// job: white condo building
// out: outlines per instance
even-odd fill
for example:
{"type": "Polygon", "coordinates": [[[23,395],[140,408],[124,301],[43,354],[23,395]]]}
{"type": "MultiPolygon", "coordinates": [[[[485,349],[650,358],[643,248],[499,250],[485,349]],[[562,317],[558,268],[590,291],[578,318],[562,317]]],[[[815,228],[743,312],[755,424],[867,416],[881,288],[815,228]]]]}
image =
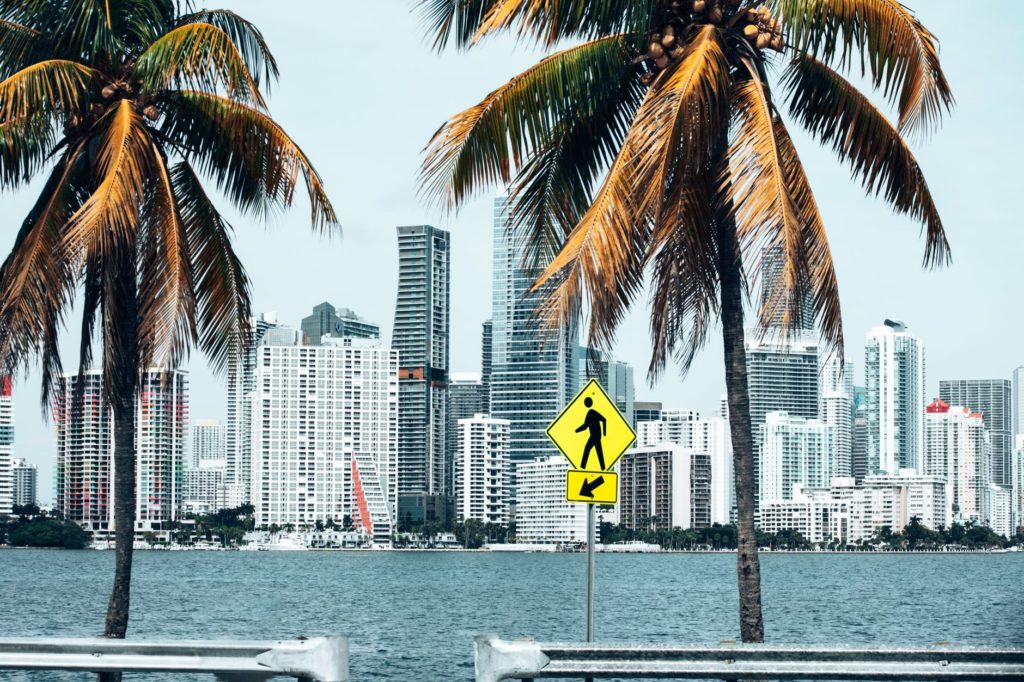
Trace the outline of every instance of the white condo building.
{"type": "MultiPolygon", "coordinates": [[[[114,447],[111,409],[104,396],[102,370],[85,371],[80,404],[75,400],[79,377],[77,373],[62,376],[54,401],[54,419],[57,447],[55,508],[68,519],[77,523],[104,539],[114,532],[114,447]]],[[[179,370],[167,371],[154,368],[144,373],[135,412],[136,434],[136,533],[151,531],[166,534],[172,523],[181,518],[184,486],[185,441],[188,430],[188,397],[187,373],[179,370]]]]}
{"type": "Polygon", "coordinates": [[[903,468],[920,468],[924,446],[923,409],[925,405],[925,350],[923,341],[910,334],[905,324],[898,321],[886,320],[884,324],[873,328],[868,332],[865,345],[865,361],[867,440],[867,474],[894,473],[903,468]]]}
{"type": "Polygon", "coordinates": [[[1024,435],[1018,435],[1015,440],[1012,464],[1012,483],[1011,490],[1012,496],[1011,503],[1014,529],[1024,528],[1024,435]]]}
{"type": "Polygon", "coordinates": [[[560,454],[516,463],[517,490],[515,516],[517,543],[584,543],[587,537],[587,504],[566,502],[566,472],[569,467],[567,462],[560,454]]]}
{"type": "Polygon", "coordinates": [[[0,380],[0,516],[9,515],[14,502],[14,461],[13,454],[14,432],[14,412],[11,376],[2,376],[0,380]]]}
{"type": "Polygon", "coordinates": [[[632,448],[625,453],[617,465],[619,477],[619,522],[629,528],[642,529],[647,527],[670,528],[707,528],[711,526],[711,490],[712,478],[710,457],[706,452],[670,443],[632,448]]]}
{"type": "Polygon", "coordinates": [[[916,517],[922,524],[932,529],[944,526],[948,527],[950,523],[946,500],[946,479],[940,476],[920,474],[915,469],[904,469],[891,476],[866,476],[863,482],[863,487],[879,489],[895,487],[900,489],[902,517],[906,519],[900,529],[911,519],[916,517]]]}
{"type": "Polygon", "coordinates": [[[637,422],[637,448],[667,444],[673,444],[692,451],[705,453],[709,456],[711,479],[710,485],[711,523],[728,524],[734,518],[735,500],[732,447],[728,421],[722,417],[701,417],[697,411],[678,409],[661,410],[660,419],[637,422]]]}
{"type": "Polygon", "coordinates": [[[510,424],[508,420],[492,418],[483,414],[478,414],[458,421],[458,447],[455,463],[455,515],[458,522],[472,520],[504,526],[508,525],[510,504],[509,495],[510,467],[509,445],[510,435],[510,424]]]}
{"type": "Polygon", "coordinates": [[[224,425],[218,420],[197,420],[192,428],[191,455],[186,473],[184,507],[186,512],[196,514],[206,514],[223,509],[221,502],[227,499],[227,477],[228,463],[226,455],[226,434],[224,425]]]}
{"type": "Polygon", "coordinates": [[[988,506],[986,516],[987,524],[993,532],[1008,538],[1012,536],[1014,531],[1012,505],[1012,494],[1011,490],[994,483],[989,483],[987,500],[988,506]]]}
{"type": "Polygon", "coordinates": [[[766,416],[758,434],[761,442],[759,475],[761,502],[792,499],[794,487],[799,485],[805,488],[826,488],[834,473],[833,454],[833,434],[832,427],[817,420],[791,416],[784,412],[770,412],[766,416]]]}
{"type": "Polygon", "coordinates": [[[986,523],[989,511],[989,485],[991,481],[991,455],[987,432],[981,415],[970,411],[967,407],[951,406],[940,400],[935,400],[927,407],[925,417],[925,449],[922,473],[943,477],[946,481],[946,493],[947,515],[949,522],[973,520],[978,523],[986,523]]]}
{"type": "Polygon", "coordinates": [[[38,491],[37,487],[38,477],[37,467],[23,459],[13,459],[12,475],[13,505],[36,505],[38,501],[38,491]]]}
{"type": "Polygon", "coordinates": [[[271,338],[257,349],[252,414],[252,463],[250,499],[255,508],[256,526],[306,526],[331,519],[340,524],[346,515],[378,542],[388,543],[397,509],[398,419],[398,353],[375,340],[325,337],[319,345],[270,345],[271,338]]]}
{"type": "Polygon", "coordinates": [[[849,360],[844,363],[838,355],[833,354],[822,359],[819,381],[819,398],[818,419],[831,427],[833,436],[833,451],[832,455],[834,476],[841,477],[849,477],[853,475],[852,462],[852,436],[854,404],[853,365],[849,360]]]}

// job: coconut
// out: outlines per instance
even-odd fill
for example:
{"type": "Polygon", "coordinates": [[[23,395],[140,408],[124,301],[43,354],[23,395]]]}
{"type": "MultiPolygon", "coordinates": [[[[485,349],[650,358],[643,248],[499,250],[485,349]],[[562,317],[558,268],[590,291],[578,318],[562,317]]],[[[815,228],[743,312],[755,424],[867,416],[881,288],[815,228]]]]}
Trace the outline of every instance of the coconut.
{"type": "Polygon", "coordinates": [[[785,44],[784,40],[782,35],[776,34],[771,38],[770,43],[771,48],[777,51],[783,51],[785,44]]]}
{"type": "Polygon", "coordinates": [[[766,49],[770,44],[771,37],[766,33],[762,33],[757,36],[756,43],[756,47],[759,49],[766,49]]]}
{"type": "Polygon", "coordinates": [[[659,69],[663,69],[667,67],[669,63],[669,60],[667,56],[663,56],[654,60],[656,65],[659,69]]]}
{"type": "Polygon", "coordinates": [[[101,93],[104,99],[109,99],[113,97],[116,92],[116,88],[112,85],[107,85],[102,89],[101,93]]]}
{"type": "Polygon", "coordinates": [[[706,7],[706,3],[705,0],[694,0],[693,7],[694,11],[699,13],[704,11],[706,7]]]}
{"type": "Polygon", "coordinates": [[[759,30],[757,26],[753,24],[749,24],[744,27],[743,32],[745,38],[752,41],[756,40],[759,33],[759,30]]]}
{"type": "Polygon", "coordinates": [[[652,84],[655,78],[655,74],[648,72],[644,72],[640,77],[640,81],[642,85],[649,86],[652,84]]]}
{"type": "Polygon", "coordinates": [[[648,57],[655,60],[663,56],[665,52],[661,44],[656,42],[652,42],[649,46],[648,53],[648,57]]]}
{"type": "Polygon", "coordinates": [[[746,12],[746,20],[753,22],[758,21],[760,16],[758,10],[753,8],[748,8],[746,12]]]}

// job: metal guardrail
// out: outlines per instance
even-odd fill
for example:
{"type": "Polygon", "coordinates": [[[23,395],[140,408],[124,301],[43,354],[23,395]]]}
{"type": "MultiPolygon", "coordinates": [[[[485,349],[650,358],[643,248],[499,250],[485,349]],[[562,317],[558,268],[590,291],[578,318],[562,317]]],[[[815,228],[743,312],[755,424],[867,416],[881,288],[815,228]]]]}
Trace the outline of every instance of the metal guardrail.
{"type": "Polygon", "coordinates": [[[527,680],[542,678],[655,678],[741,680],[830,680],[1024,681],[1024,649],[957,647],[940,645],[924,648],[835,648],[737,644],[708,647],[657,645],[553,644],[528,641],[507,641],[491,636],[476,637],[476,681],[527,680]]]}
{"type": "Polygon", "coordinates": [[[0,670],[49,670],[110,672],[210,673],[234,680],[264,680],[274,676],[289,676],[312,682],[348,682],[348,639],[346,635],[282,641],[145,641],[105,639],[0,639],[0,670]]]}

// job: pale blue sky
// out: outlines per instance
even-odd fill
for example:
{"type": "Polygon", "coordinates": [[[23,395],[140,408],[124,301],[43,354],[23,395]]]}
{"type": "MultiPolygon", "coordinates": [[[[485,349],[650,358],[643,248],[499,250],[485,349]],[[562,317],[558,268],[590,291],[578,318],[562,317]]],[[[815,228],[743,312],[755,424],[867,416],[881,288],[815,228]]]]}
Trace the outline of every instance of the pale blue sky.
{"type": "MultiPolygon", "coordinates": [[[[230,215],[237,230],[236,245],[254,283],[254,309],[277,312],[281,320],[296,325],[314,304],[328,299],[380,324],[390,338],[397,273],[396,225],[430,223],[452,231],[452,371],[479,370],[479,324],[490,315],[491,199],[487,194],[467,204],[459,216],[446,218],[417,199],[415,181],[423,146],[446,117],[472,104],[534,60],[539,53],[508,41],[493,42],[467,53],[433,54],[422,38],[411,0],[338,1],[225,0],[212,3],[235,10],[260,25],[281,66],[281,81],[270,94],[270,110],[316,162],[344,226],[343,238],[325,239],[311,235],[305,206],[299,206],[267,227],[230,215]]],[[[829,231],[843,298],[848,356],[861,372],[864,332],[887,317],[903,318],[926,342],[929,393],[935,394],[939,378],[1008,378],[1013,367],[1024,363],[1024,328],[1020,282],[1024,248],[1019,200],[1024,147],[1017,117],[1024,108],[1024,94],[1017,76],[1024,66],[1010,0],[999,0],[985,12],[964,12],[964,3],[951,0],[904,0],[941,40],[941,58],[959,104],[938,135],[915,147],[943,217],[953,249],[953,267],[930,273],[919,268],[923,247],[916,224],[893,215],[882,202],[866,199],[847,171],[804,135],[796,138],[829,231]]],[[[642,306],[623,325],[616,355],[638,369],[637,399],[660,399],[668,405],[714,411],[724,387],[720,344],[712,340],[684,381],[671,372],[651,389],[643,379],[649,356],[645,312],[642,306]]],[[[16,454],[40,465],[40,498],[50,500],[54,451],[51,427],[42,421],[38,404],[38,372],[16,380],[16,454]]],[[[224,385],[196,354],[191,363],[191,418],[224,418],[224,385]]],[[[0,197],[4,222],[0,242],[6,251],[32,199],[28,192],[0,197]]],[[[77,330],[65,336],[68,366],[73,367],[77,330]]]]}

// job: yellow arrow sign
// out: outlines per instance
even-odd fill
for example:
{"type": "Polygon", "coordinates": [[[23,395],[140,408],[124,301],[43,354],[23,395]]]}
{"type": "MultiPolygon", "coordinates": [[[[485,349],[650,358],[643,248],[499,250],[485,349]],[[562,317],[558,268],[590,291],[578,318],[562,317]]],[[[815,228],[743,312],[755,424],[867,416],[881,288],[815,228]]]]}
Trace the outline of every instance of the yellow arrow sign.
{"type": "Polygon", "coordinates": [[[635,433],[614,403],[596,380],[591,379],[550,425],[545,433],[576,470],[597,471],[608,471],[636,439],[635,433]]]}
{"type": "Polygon", "coordinates": [[[590,471],[568,470],[566,479],[567,483],[566,496],[567,501],[606,504],[616,504],[618,487],[617,482],[617,474],[610,472],[598,472],[590,471]]]}

